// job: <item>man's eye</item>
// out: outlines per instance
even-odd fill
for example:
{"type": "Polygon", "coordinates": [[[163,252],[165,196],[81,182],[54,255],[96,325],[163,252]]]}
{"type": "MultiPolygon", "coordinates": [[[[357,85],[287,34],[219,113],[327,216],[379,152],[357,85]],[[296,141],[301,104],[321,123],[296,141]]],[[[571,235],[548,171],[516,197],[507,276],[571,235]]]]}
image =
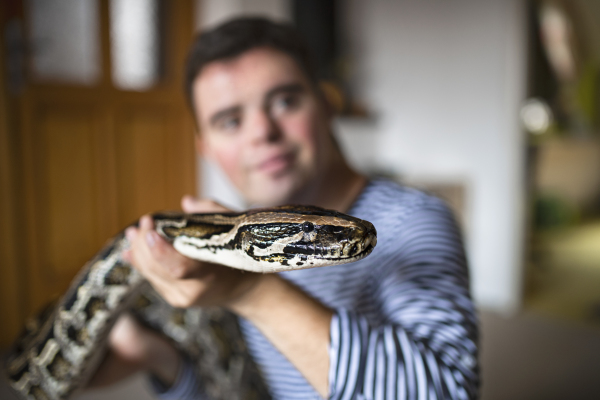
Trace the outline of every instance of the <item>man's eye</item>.
{"type": "Polygon", "coordinates": [[[287,95],[281,95],[274,99],[273,105],[274,111],[284,111],[296,109],[299,104],[299,97],[296,95],[289,94],[287,95]]]}
{"type": "Polygon", "coordinates": [[[238,128],[241,122],[239,117],[235,117],[231,116],[232,117],[226,117],[221,119],[218,124],[219,128],[223,130],[230,131],[234,130],[238,128]]]}

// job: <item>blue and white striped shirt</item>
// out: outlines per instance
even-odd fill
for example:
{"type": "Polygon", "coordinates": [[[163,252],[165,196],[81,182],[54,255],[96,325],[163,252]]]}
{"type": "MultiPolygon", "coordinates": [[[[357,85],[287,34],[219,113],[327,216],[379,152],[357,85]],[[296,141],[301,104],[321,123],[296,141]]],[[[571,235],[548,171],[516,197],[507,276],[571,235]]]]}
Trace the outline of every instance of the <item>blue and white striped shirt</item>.
{"type": "MultiPolygon", "coordinates": [[[[286,272],[280,274],[335,311],[331,324],[329,391],[331,399],[472,399],[478,397],[479,379],[477,343],[478,325],[476,314],[469,292],[468,270],[460,233],[451,213],[442,201],[413,189],[405,188],[386,180],[374,180],[367,185],[348,214],[373,222],[378,234],[378,244],[370,256],[355,263],[330,267],[286,272]]],[[[249,321],[241,320],[241,327],[251,353],[260,367],[274,399],[316,399],[320,397],[300,373],[249,321]]],[[[193,374],[182,372],[177,384],[160,397],[167,399],[201,398],[181,396],[198,392],[198,383],[193,381],[193,374]]]]}

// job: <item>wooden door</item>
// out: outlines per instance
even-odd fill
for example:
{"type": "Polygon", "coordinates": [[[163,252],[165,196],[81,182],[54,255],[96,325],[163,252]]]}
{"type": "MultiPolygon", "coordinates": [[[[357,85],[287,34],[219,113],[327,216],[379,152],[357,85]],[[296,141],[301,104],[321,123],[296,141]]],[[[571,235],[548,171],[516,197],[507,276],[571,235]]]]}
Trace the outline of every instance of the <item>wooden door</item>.
{"type": "Polygon", "coordinates": [[[2,239],[11,238],[3,247],[0,291],[6,286],[0,306],[0,332],[0,346],[11,341],[24,318],[64,291],[74,275],[105,241],[144,213],[165,209],[178,209],[181,195],[195,192],[195,167],[193,147],[193,123],[185,104],[181,83],[184,59],[193,31],[192,0],[165,1],[155,0],[155,18],[159,49],[156,53],[160,70],[149,84],[130,88],[119,83],[115,76],[115,20],[113,8],[124,1],[97,0],[93,21],[85,22],[98,32],[96,76],[82,83],[67,82],[55,76],[40,74],[33,58],[45,43],[35,43],[35,15],[31,8],[40,1],[12,1],[12,8],[4,10],[3,26],[22,20],[25,42],[29,44],[26,61],[25,83],[11,94],[4,92],[4,112],[10,115],[3,130],[7,161],[1,164],[6,194],[0,210],[9,219],[3,222],[2,239]]]}

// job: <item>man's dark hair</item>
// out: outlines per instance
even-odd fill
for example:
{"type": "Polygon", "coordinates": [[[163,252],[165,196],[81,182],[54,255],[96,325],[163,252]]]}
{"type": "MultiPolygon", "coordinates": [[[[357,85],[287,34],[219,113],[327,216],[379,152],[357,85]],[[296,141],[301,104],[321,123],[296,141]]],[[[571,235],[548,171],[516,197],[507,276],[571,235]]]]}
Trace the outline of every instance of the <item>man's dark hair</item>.
{"type": "Polygon", "coordinates": [[[234,58],[249,50],[260,47],[268,47],[282,52],[290,56],[305,74],[313,85],[317,83],[316,72],[308,48],[299,34],[291,24],[277,23],[264,18],[256,17],[247,17],[232,20],[198,35],[189,52],[185,72],[185,93],[193,112],[193,82],[200,73],[204,66],[212,62],[234,58]]]}

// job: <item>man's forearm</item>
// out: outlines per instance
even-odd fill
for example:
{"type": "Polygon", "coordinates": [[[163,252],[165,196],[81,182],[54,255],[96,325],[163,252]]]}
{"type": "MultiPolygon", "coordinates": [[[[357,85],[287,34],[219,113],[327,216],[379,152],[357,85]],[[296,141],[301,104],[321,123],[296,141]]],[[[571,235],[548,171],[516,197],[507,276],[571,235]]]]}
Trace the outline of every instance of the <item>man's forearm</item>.
{"type": "Polygon", "coordinates": [[[264,275],[257,285],[241,301],[232,303],[229,307],[239,315],[251,321],[280,352],[298,369],[321,396],[326,397],[328,393],[328,380],[329,360],[328,349],[330,337],[330,323],[334,312],[309,296],[297,287],[276,275],[264,275]]]}

